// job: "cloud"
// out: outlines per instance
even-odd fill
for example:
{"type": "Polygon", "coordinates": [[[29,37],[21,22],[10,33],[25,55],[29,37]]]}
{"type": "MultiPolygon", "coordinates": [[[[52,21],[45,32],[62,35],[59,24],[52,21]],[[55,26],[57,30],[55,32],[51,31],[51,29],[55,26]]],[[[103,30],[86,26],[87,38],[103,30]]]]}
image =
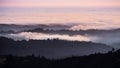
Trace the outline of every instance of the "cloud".
{"type": "Polygon", "coordinates": [[[35,33],[29,32],[24,32],[16,34],[12,34],[4,35],[10,38],[12,38],[16,40],[23,40],[23,39],[27,40],[32,39],[37,40],[50,39],[54,39],[58,38],[64,40],[68,40],[75,41],[73,40],[80,41],[90,41],[90,38],[80,35],[70,36],[66,34],[67,35],[53,34],[49,34],[39,33],[33,32],[35,33]]]}
{"type": "Polygon", "coordinates": [[[70,30],[81,30],[82,28],[82,30],[95,29],[104,29],[102,30],[106,29],[105,30],[113,29],[120,28],[120,23],[114,20],[107,20],[109,21],[103,20],[97,20],[99,21],[95,20],[93,22],[89,22],[89,21],[82,23],[78,25],[76,25],[70,28],[70,30]]]}

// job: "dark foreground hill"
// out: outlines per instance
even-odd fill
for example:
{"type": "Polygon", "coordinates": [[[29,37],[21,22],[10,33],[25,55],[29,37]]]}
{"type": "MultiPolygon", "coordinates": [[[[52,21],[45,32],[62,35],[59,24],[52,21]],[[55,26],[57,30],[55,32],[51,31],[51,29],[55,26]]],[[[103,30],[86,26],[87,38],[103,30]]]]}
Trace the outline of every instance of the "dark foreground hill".
{"type": "Polygon", "coordinates": [[[108,46],[104,44],[90,42],[86,42],[82,41],[81,42],[77,41],[70,41],[55,39],[51,40],[47,39],[49,40],[33,40],[25,41],[27,40],[18,41],[14,41],[14,40],[3,37],[0,37],[0,55],[7,55],[11,54],[13,55],[24,56],[34,54],[37,56],[39,55],[44,56],[48,58],[63,58],[73,56],[79,56],[92,54],[97,53],[105,53],[113,49],[111,48],[113,47],[108,46]]]}
{"type": "Polygon", "coordinates": [[[0,68],[120,68],[120,50],[115,51],[113,50],[114,51],[109,51],[109,52],[105,54],[97,53],[99,54],[94,54],[87,56],[83,56],[71,57],[63,59],[47,59],[44,57],[39,57],[41,56],[35,57],[34,55],[23,57],[19,57],[10,55],[6,56],[5,55],[0,56],[0,68]]]}

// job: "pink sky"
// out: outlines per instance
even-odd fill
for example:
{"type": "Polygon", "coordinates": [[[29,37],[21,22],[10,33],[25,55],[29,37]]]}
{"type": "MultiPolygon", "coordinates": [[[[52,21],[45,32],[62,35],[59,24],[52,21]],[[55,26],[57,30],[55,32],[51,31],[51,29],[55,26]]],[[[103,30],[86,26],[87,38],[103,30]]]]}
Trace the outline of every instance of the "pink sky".
{"type": "Polygon", "coordinates": [[[17,7],[24,8],[29,7],[27,8],[34,7],[41,7],[39,8],[43,7],[41,8],[47,7],[48,9],[48,7],[53,8],[56,7],[54,8],[60,7],[58,8],[71,7],[88,7],[86,8],[92,7],[96,7],[94,8],[101,7],[106,7],[110,8],[113,7],[111,8],[116,7],[120,7],[120,0],[0,0],[0,7],[9,7],[7,8],[12,7],[17,7]]]}

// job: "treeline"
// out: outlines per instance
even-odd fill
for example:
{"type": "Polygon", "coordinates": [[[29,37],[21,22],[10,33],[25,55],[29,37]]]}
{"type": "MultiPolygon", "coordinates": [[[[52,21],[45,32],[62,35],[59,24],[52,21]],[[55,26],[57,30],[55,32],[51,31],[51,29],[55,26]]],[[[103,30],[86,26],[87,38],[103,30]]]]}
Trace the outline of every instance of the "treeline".
{"type": "Polygon", "coordinates": [[[9,55],[1,55],[0,58],[0,68],[120,68],[120,50],[114,51],[114,48],[113,50],[108,52],[109,53],[103,54],[99,53],[90,55],[88,56],[75,56],[63,59],[48,59],[44,57],[39,56],[37,57],[34,56],[34,54],[30,56],[22,57],[15,56],[9,55]]]}
{"type": "Polygon", "coordinates": [[[95,34],[93,35],[97,34],[97,35],[101,34],[105,34],[108,33],[106,34],[113,33],[119,33],[120,32],[120,28],[116,29],[106,30],[95,29],[81,30],[73,30],[75,31],[66,29],[58,30],[54,30],[50,29],[52,30],[49,29],[37,28],[35,28],[35,29],[25,30],[25,32],[37,32],[46,33],[50,34],[48,33],[59,34],[65,34],[72,35],[76,35],[81,34],[79,35],[91,34],[89,35],[95,34]]]}
{"type": "Polygon", "coordinates": [[[107,46],[104,44],[98,43],[94,43],[90,41],[75,41],[63,40],[56,38],[57,39],[53,39],[39,40],[34,40],[30,39],[28,40],[24,40],[16,41],[10,38],[2,37],[0,37],[0,44],[3,45],[17,45],[15,44],[20,45],[28,45],[32,44],[37,45],[42,45],[40,44],[44,45],[42,44],[47,45],[51,45],[49,44],[54,45],[75,45],[73,46],[78,45],[102,45],[107,46]]]}

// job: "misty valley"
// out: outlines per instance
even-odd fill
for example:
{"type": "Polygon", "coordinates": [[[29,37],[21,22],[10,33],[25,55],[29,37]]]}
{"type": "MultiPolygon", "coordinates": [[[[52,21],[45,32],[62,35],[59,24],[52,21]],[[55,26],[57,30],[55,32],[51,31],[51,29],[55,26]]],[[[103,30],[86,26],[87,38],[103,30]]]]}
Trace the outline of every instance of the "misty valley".
{"type": "Polygon", "coordinates": [[[119,60],[119,51],[120,45],[119,47],[120,35],[120,30],[119,28],[106,30],[101,29],[97,29],[79,30],[71,30],[72,26],[73,27],[77,25],[63,25],[57,24],[45,25],[41,24],[37,25],[18,25],[10,24],[12,25],[5,24],[1,24],[0,27],[0,67],[7,68],[5,67],[19,68],[34,67],[32,66],[37,67],[37,66],[43,68],[56,68],[56,66],[60,66],[60,68],[68,67],[72,68],[77,67],[89,68],[90,67],[94,68],[98,67],[99,68],[104,67],[102,68],[110,67],[108,68],[118,67],[119,63],[118,58],[119,60]],[[104,61],[106,62],[110,62],[108,63],[100,63],[104,61]],[[110,58],[114,58],[116,60],[114,60],[110,59],[110,58]],[[85,64],[89,65],[88,67],[86,66],[85,65],[85,64]],[[111,66],[107,65],[108,64],[112,64],[111,66]],[[112,62],[113,61],[115,62],[113,65],[112,62]],[[72,64],[72,66],[69,66],[69,64],[72,64]],[[94,64],[99,64],[95,66],[94,64]],[[20,65],[22,67],[17,67],[20,65]],[[116,56],[114,57],[114,55],[118,55],[116,56]],[[89,63],[86,62],[90,61],[89,62],[89,63]],[[103,65],[98,65],[101,64],[103,65]]]}
{"type": "Polygon", "coordinates": [[[80,30],[69,30],[73,27],[77,25],[69,25],[53,24],[47,25],[43,24],[35,25],[15,25],[13,24],[9,25],[5,24],[1,24],[0,27],[1,28],[0,31],[0,36],[14,39],[15,40],[31,40],[29,39],[37,40],[41,40],[54,39],[58,39],[72,41],[90,41],[92,42],[105,44],[114,48],[118,48],[119,50],[120,46],[118,45],[120,44],[119,40],[120,42],[120,28],[110,29],[96,29],[80,30]]]}

